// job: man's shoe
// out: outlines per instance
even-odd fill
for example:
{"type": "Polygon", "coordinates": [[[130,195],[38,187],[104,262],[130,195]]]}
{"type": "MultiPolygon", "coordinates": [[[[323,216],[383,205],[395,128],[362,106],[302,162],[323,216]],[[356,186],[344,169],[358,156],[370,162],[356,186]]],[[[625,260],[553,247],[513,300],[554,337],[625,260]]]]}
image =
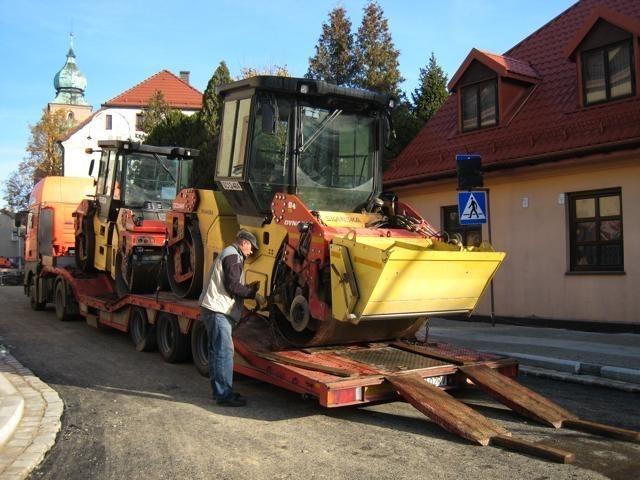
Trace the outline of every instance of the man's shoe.
{"type": "Polygon", "coordinates": [[[234,396],[228,399],[225,399],[217,400],[217,404],[221,406],[236,407],[245,406],[247,402],[246,403],[246,399],[238,394],[234,394],[234,396]]]}

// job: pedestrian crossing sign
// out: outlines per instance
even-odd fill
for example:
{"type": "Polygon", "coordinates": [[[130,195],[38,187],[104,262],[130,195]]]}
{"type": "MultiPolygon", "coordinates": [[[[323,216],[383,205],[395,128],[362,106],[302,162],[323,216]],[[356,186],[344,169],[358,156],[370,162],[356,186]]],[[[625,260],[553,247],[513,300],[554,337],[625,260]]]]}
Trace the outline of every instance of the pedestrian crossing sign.
{"type": "Polygon", "coordinates": [[[487,223],[487,219],[488,215],[486,207],[486,191],[468,191],[466,192],[458,192],[458,201],[459,221],[460,225],[468,225],[483,224],[487,223]]]}

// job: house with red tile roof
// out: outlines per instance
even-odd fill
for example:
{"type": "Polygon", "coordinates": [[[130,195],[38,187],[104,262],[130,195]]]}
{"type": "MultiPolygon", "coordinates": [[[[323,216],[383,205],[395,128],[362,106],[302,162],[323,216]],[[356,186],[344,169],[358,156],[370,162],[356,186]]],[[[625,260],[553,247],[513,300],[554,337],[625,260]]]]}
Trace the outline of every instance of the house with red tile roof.
{"type": "Polygon", "coordinates": [[[183,71],[177,76],[167,70],[162,70],[104,103],[96,112],[67,132],[59,141],[63,148],[64,156],[63,168],[65,176],[86,176],[91,159],[97,158],[97,154],[86,155],[85,148],[97,149],[97,140],[132,140],[139,141],[145,139],[142,131],[143,111],[156,91],[160,91],[171,108],[181,110],[186,116],[201,110],[203,94],[189,83],[189,72],[183,71]]]}
{"type": "Polygon", "coordinates": [[[608,323],[633,328],[640,327],[640,241],[640,104],[640,3],[636,0],[581,0],[500,56],[473,48],[449,83],[450,97],[384,173],[385,189],[393,191],[449,235],[459,233],[467,245],[490,239],[496,249],[507,252],[507,258],[494,280],[492,295],[487,294],[476,314],[516,319],[532,324],[578,322],[591,326],[608,323]],[[488,200],[487,225],[460,226],[455,154],[480,154],[488,200]]]}

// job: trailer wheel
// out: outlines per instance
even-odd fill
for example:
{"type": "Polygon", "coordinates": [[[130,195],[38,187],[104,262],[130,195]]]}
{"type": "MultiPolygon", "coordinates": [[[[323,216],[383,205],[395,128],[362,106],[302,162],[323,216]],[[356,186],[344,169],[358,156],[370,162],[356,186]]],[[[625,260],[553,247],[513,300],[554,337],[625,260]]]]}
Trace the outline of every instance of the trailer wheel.
{"type": "Polygon", "coordinates": [[[46,302],[38,302],[37,295],[36,286],[33,279],[32,279],[28,287],[29,290],[30,306],[33,310],[38,311],[42,310],[46,307],[46,302]]]}
{"type": "Polygon", "coordinates": [[[132,307],[129,323],[129,331],[131,339],[137,351],[143,352],[157,350],[157,341],[156,326],[149,323],[146,311],[144,308],[136,307],[132,307]]]}
{"type": "Polygon", "coordinates": [[[55,313],[57,319],[61,321],[68,321],[74,318],[73,310],[69,304],[67,294],[67,289],[66,284],[64,280],[60,280],[56,282],[54,297],[55,313]]]}
{"type": "Polygon", "coordinates": [[[190,341],[189,336],[181,333],[178,321],[175,315],[165,312],[161,312],[158,316],[156,325],[157,331],[157,341],[158,349],[164,360],[169,363],[176,363],[183,362],[189,359],[191,353],[190,348],[190,341]]]}
{"type": "Polygon", "coordinates": [[[191,333],[191,348],[194,365],[200,374],[206,377],[209,375],[208,362],[208,337],[206,328],[202,321],[196,321],[193,325],[191,333]]]}

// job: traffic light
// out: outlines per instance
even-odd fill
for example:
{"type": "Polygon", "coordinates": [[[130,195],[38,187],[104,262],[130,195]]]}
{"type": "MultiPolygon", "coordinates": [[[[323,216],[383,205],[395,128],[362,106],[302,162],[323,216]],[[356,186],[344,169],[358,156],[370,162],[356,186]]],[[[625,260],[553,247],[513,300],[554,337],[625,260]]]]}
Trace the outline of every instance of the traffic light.
{"type": "Polygon", "coordinates": [[[479,187],[483,187],[483,177],[481,161],[481,156],[473,154],[456,154],[456,170],[458,178],[458,190],[471,190],[479,187]]]}

